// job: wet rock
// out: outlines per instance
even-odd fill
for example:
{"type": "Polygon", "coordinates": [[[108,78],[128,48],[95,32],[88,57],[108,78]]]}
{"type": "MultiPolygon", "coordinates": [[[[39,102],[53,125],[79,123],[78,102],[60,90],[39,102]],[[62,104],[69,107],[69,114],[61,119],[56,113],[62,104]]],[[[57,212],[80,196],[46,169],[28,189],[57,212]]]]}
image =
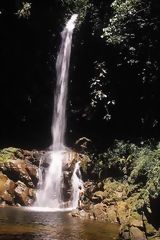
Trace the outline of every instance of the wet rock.
{"type": "Polygon", "coordinates": [[[94,183],[90,181],[88,181],[84,183],[85,196],[92,201],[92,199],[94,195],[95,192],[98,191],[97,185],[94,183]]]}
{"type": "Polygon", "coordinates": [[[107,219],[107,206],[105,204],[101,203],[94,205],[92,205],[91,209],[91,213],[94,217],[94,219],[102,221],[106,221],[107,219]]]}
{"type": "Polygon", "coordinates": [[[0,173],[0,196],[1,202],[4,202],[8,204],[13,205],[14,203],[14,193],[15,183],[11,180],[5,175],[1,172],[0,173]]]}
{"type": "Polygon", "coordinates": [[[92,164],[91,160],[88,155],[84,154],[79,154],[80,161],[81,171],[82,175],[84,179],[88,179],[88,177],[90,174],[90,169],[92,164]]]}
{"type": "Polygon", "coordinates": [[[104,191],[104,183],[102,182],[98,182],[97,185],[98,190],[100,191],[104,191]]]}
{"type": "Polygon", "coordinates": [[[28,163],[26,163],[26,170],[28,173],[30,177],[31,178],[34,185],[34,186],[38,186],[37,185],[39,179],[38,178],[38,169],[35,165],[28,163]]]}
{"type": "Polygon", "coordinates": [[[132,226],[137,227],[141,229],[145,228],[144,227],[144,223],[143,220],[142,215],[141,215],[136,212],[132,212],[130,217],[129,220],[129,225],[132,226]]]}
{"type": "Polygon", "coordinates": [[[27,206],[31,204],[33,201],[32,196],[33,198],[32,190],[27,187],[23,182],[19,181],[15,184],[17,185],[15,189],[15,201],[23,206],[27,206]]]}
{"type": "Polygon", "coordinates": [[[129,226],[127,225],[121,225],[120,227],[119,236],[121,240],[131,240],[130,237],[129,226]]]}
{"type": "Polygon", "coordinates": [[[123,201],[118,201],[120,202],[117,202],[116,206],[117,218],[120,224],[124,224],[128,222],[129,210],[127,203],[123,201]]]}
{"type": "Polygon", "coordinates": [[[107,215],[107,219],[105,219],[109,222],[113,223],[117,223],[117,221],[118,223],[116,210],[114,205],[112,205],[108,207],[106,211],[107,215]]]}
{"type": "Polygon", "coordinates": [[[37,166],[39,166],[40,160],[43,155],[44,155],[44,151],[39,151],[39,152],[35,150],[32,151],[24,150],[23,149],[22,153],[24,157],[23,159],[29,161],[33,164],[37,166]]]}
{"type": "Polygon", "coordinates": [[[18,149],[17,150],[15,153],[16,158],[20,159],[24,159],[23,150],[19,149],[18,149]]]}
{"type": "Polygon", "coordinates": [[[79,217],[79,211],[80,210],[76,209],[74,210],[69,214],[74,217],[79,217]]]}
{"type": "Polygon", "coordinates": [[[130,239],[133,240],[147,240],[147,239],[143,231],[142,232],[139,228],[135,227],[131,227],[130,230],[130,239]]]}
{"type": "Polygon", "coordinates": [[[63,171],[69,171],[73,173],[74,168],[76,163],[79,162],[80,164],[81,165],[83,161],[86,156],[84,154],[80,154],[76,152],[72,151],[67,152],[65,153],[64,151],[64,154],[66,154],[65,158],[63,162],[63,171]]]}
{"type": "Polygon", "coordinates": [[[104,192],[100,191],[98,191],[94,193],[91,199],[93,203],[98,203],[102,202],[102,201],[104,198],[104,192]]]}
{"type": "Polygon", "coordinates": [[[104,201],[113,204],[115,202],[127,199],[127,192],[129,187],[127,183],[125,184],[110,180],[111,179],[109,179],[104,182],[104,196],[106,200],[104,201]]]}
{"type": "Polygon", "coordinates": [[[29,192],[28,195],[31,199],[35,200],[36,196],[36,190],[32,188],[29,188],[29,192]]]}
{"type": "Polygon", "coordinates": [[[144,223],[146,234],[148,237],[154,237],[157,233],[157,231],[154,227],[154,226],[147,222],[149,221],[145,220],[144,223]]]}
{"type": "Polygon", "coordinates": [[[73,217],[77,217],[83,219],[91,219],[91,214],[83,210],[80,210],[76,209],[74,210],[69,214],[73,217]]]}
{"type": "Polygon", "coordinates": [[[1,197],[5,202],[9,204],[13,204],[13,198],[7,191],[3,191],[3,195],[2,193],[1,197]]]}
{"type": "Polygon", "coordinates": [[[92,141],[88,138],[84,137],[82,137],[76,140],[74,148],[77,150],[75,151],[81,152],[85,152],[90,146],[92,141]]]}
{"type": "Polygon", "coordinates": [[[39,166],[38,157],[42,154],[35,150],[32,151],[24,150],[16,148],[5,148],[7,149],[0,150],[0,206],[3,203],[10,205],[18,205],[16,204],[24,205],[31,204],[35,198],[35,189],[37,185],[38,181],[38,167],[32,162],[37,163],[38,163],[39,166]]]}
{"type": "Polygon", "coordinates": [[[16,181],[20,180],[26,184],[26,185],[30,187],[34,187],[37,185],[38,179],[38,168],[34,165],[32,165],[28,162],[21,160],[17,159],[19,160],[11,160],[6,162],[0,163],[0,170],[2,170],[8,177],[14,181],[16,181]]]}

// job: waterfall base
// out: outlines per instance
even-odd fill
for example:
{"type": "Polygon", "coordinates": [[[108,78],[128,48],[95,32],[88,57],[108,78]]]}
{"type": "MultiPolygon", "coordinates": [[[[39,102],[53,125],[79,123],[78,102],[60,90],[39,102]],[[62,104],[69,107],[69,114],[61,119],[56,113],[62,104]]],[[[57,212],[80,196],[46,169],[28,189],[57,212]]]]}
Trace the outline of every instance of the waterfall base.
{"type": "Polygon", "coordinates": [[[64,209],[72,210],[78,206],[79,194],[79,186],[83,185],[81,177],[79,162],[77,157],[78,155],[73,152],[69,151],[51,151],[46,153],[40,163],[40,170],[39,174],[40,178],[39,185],[39,189],[37,192],[36,201],[34,205],[36,207],[42,207],[49,208],[57,210],[64,209]]]}

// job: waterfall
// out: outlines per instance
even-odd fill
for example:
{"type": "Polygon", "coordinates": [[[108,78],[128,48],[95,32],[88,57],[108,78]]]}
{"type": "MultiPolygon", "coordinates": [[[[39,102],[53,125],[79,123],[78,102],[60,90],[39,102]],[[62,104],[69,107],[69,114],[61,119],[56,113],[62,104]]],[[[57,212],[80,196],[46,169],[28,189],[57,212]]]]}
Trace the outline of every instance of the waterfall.
{"type": "Polygon", "coordinates": [[[72,189],[73,191],[72,195],[73,199],[72,197],[71,207],[74,209],[78,206],[79,194],[79,187],[83,185],[83,183],[81,179],[81,175],[79,163],[78,161],[75,166],[75,167],[72,177],[72,189]]]}
{"type": "Polygon", "coordinates": [[[66,122],[66,105],[67,99],[68,77],[69,67],[71,50],[72,38],[73,31],[75,26],[75,22],[78,15],[75,13],[67,23],[64,29],[61,34],[62,40],[59,52],[57,57],[56,66],[57,79],[55,91],[54,96],[54,106],[52,126],[52,137],[53,141],[50,148],[51,150],[49,154],[45,157],[49,163],[49,166],[45,173],[44,181],[42,181],[43,177],[42,173],[39,175],[41,176],[39,185],[39,189],[37,192],[37,200],[35,204],[36,206],[53,208],[57,209],[62,208],[73,208],[77,207],[79,194],[78,189],[79,185],[81,181],[78,176],[79,168],[79,163],[75,164],[75,168],[72,176],[71,185],[68,190],[66,190],[64,176],[62,169],[66,159],[69,155],[66,150],[64,138],[65,138],[66,122]],[[64,196],[66,194],[65,191],[69,191],[70,197],[66,200],[64,196]]]}
{"type": "Polygon", "coordinates": [[[62,41],[59,53],[57,58],[56,65],[57,78],[57,82],[54,100],[54,110],[53,115],[52,132],[52,136],[53,140],[52,149],[55,150],[60,150],[64,148],[64,138],[66,126],[66,108],[68,81],[68,75],[70,59],[71,47],[73,30],[75,25],[76,17],[77,19],[77,14],[74,14],[68,22],[65,27],[61,34],[62,38],[62,41]]]}

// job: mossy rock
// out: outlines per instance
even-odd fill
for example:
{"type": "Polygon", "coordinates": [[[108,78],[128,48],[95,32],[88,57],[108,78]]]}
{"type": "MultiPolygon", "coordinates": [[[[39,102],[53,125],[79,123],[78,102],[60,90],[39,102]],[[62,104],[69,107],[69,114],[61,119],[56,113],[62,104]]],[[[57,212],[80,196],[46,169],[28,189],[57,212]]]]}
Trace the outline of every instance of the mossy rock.
{"type": "Polygon", "coordinates": [[[12,147],[8,147],[10,148],[5,148],[1,150],[0,151],[0,162],[2,162],[15,159],[15,157],[16,159],[15,154],[19,149],[12,147]]]}
{"type": "Polygon", "coordinates": [[[143,222],[142,215],[141,215],[136,212],[131,212],[131,214],[129,220],[129,225],[132,226],[137,227],[141,229],[145,228],[144,227],[143,222]]]}
{"type": "Polygon", "coordinates": [[[96,203],[97,203],[100,202],[98,203],[102,202],[103,198],[104,200],[104,192],[100,191],[98,191],[94,193],[92,197],[92,201],[96,203]]]}
{"type": "Polygon", "coordinates": [[[132,212],[136,212],[140,210],[144,207],[144,199],[141,198],[141,194],[140,193],[136,193],[138,194],[135,194],[128,198],[126,201],[130,209],[132,209],[132,212]]]}
{"type": "Polygon", "coordinates": [[[88,169],[91,165],[91,160],[88,155],[82,154],[79,155],[80,159],[80,166],[83,173],[87,174],[88,169]]]}
{"type": "Polygon", "coordinates": [[[152,225],[146,221],[144,221],[144,223],[146,231],[147,236],[155,236],[157,234],[157,230],[155,229],[153,225],[152,225]]]}
{"type": "MultiPolygon", "coordinates": [[[[124,184],[120,182],[114,181],[110,181],[112,180],[108,179],[104,181],[104,198],[107,199],[112,202],[113,201],[119,201],[123,200],[127,198],[128,184],[124,184]]],[[[107,200],[106,201],[107,203],[107,200]]]]}
{"type": "Polygon", "coordinates": [[[134,227],[132,226],[130,229],[130,239],[133,240],[147,240],[147,239],[144,232],[139,229],[140,228],[134,227]]]}

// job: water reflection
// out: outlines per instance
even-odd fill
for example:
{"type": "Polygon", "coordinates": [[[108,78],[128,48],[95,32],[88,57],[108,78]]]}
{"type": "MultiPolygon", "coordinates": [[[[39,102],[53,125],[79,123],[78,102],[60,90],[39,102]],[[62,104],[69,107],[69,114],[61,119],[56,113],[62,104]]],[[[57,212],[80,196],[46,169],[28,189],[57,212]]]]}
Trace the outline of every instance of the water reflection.
{"type": "Polygon", "coordinates": [[[7,240],[19,239],[28,240],[89,240],[112,240],[117,238],[118,226],[110,224],[96,222],[94,221],[79,220],[81,219],[71,217],[67,212],[45,212],[29,211],[25,209],[21,208],[13,208],[0,208],[0,239],[7,240]]]}

